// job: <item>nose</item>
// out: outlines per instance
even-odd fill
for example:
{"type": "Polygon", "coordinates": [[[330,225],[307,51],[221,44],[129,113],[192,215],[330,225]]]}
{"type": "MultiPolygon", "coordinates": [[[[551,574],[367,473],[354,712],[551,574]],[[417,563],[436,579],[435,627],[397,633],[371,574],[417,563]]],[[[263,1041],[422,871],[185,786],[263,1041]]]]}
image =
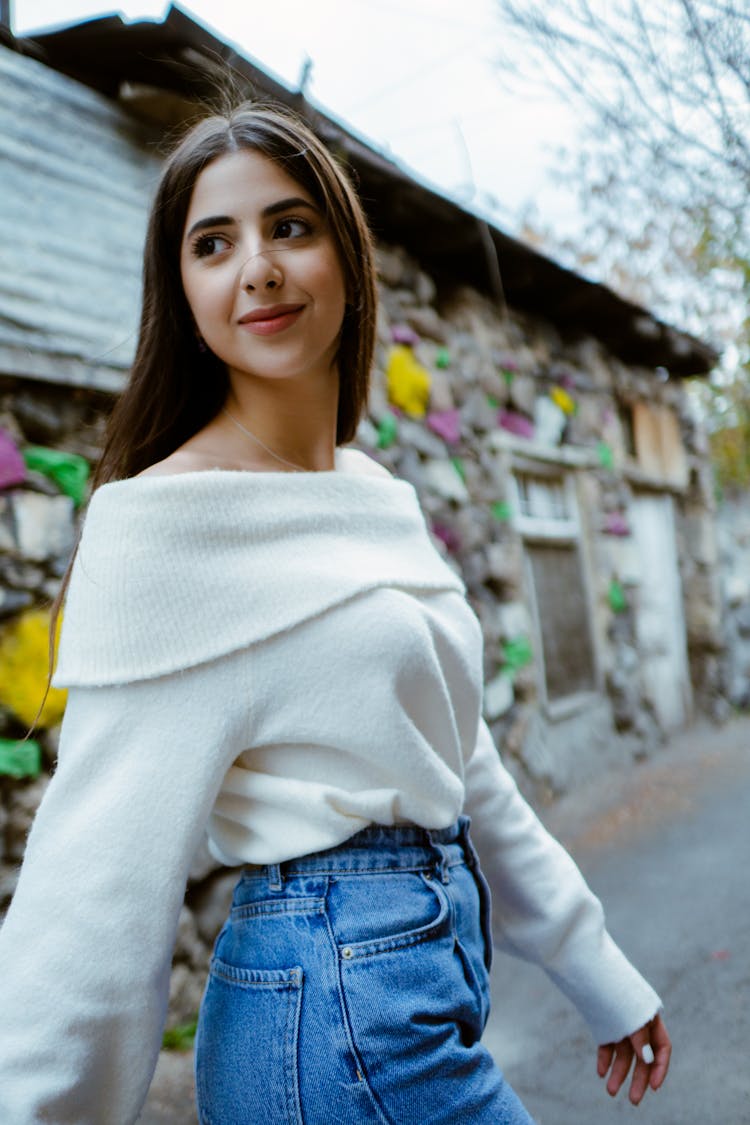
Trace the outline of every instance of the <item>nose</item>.
{"type": "Polygon", "coordinates": [[[250,292],[265,289],[278,289],[283,283],[283,272],[275,254],[271,251],[259,250],[248,257],[243,264],[240,271],[239,284],[241,288],[250,292]]]}

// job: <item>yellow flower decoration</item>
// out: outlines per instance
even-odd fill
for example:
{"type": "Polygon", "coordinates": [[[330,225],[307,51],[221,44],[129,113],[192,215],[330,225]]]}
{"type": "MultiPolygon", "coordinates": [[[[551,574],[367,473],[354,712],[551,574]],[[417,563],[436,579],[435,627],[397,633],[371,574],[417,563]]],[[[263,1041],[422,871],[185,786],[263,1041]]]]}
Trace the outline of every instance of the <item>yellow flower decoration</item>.
{"type": "Polygon", "coordinates": [[[550,397],[555,404],[567,415],[571,415],[575,413],[576,407],[575,399],[562,387],[556,386],[550,390],[550,397]]]}
{"type": "Polygon", "coordinates": [[[425,415],[429,399],[432,379],[430,374],[415,358],[411,348],[404,345],[397,345],[391,348],[386,373],[389,398],[390,402],[412,416],[421,417],[425,415]]]}
{"type": "MultiPolygon", "coordinates": [[[[44,694],[48,672],[50,614],[44,611],[35,609],[26,612],[0,632],[0,704],[8,708],[22,722],[29,726],[35,721],[44,694]]],[[[66,705],[67,691],[51,687],[38,721],[41,727],[50,727],[60,722],[66,705]]]]}

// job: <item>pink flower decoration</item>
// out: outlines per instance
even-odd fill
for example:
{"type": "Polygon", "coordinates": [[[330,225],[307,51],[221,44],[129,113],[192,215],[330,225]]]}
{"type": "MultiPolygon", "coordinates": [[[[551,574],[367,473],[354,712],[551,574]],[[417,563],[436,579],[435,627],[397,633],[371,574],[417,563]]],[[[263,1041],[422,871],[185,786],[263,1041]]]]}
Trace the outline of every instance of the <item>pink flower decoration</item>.
{"type": "Polygon", "coordinates": [[[531,420],[524,415],[513,411],[501,410],[498,416],[498,421],[501,428],[520,437],[531,439],[534,437],[534,426],[531,420]]]}
{"type": "Polygon", "coordinates": [[[26,478],[26,466],[23,458],[11,436],[4,430],[0,430],[0,488],[7,488],[22,483],[26,478]]]}
{"type": "Polygon", "coordinates": [[[619,512],[614,512],[606,515],[604,519],[603,529],[605,533],[617,536],[625,537],[630,535],[631,531],[625,515],[619,512]]]}
{"type": "Polygon", "coordinates": [[[393,343],[414,347],[419,343],[419,336],[409,325],[403,324],[392,326],[391,334],[393,343]]]}
{"type": "Polygon", "coordinates": [[[456,444],[460,440],[461,432],[461,420],[460,411],[456,408],[447,410],[431,412],[427,417],[427,424],[430,429],[449,444],[456,444]]]}
{"type": "Polygon", "coordinates": [[[460,549],[461,543],[459,538],[455,531],[446,525],[438,523],[432,523],[432,531],[436,538],[442,541],[449,552],[455,553],[460,549]]]}

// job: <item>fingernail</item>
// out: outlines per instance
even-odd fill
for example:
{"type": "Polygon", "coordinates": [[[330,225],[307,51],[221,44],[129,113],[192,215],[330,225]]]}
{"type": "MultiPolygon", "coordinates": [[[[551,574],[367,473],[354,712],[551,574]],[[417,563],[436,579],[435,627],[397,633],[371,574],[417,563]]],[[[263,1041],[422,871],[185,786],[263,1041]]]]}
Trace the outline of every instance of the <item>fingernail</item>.
{"type": "Polygon", "coordinates": [[[643,1061],[648,1065],[653,1064],[655,1056],[652,1048],[650,1044],[645,1044],[642,1049],[641,1056],[643,1061]]]}

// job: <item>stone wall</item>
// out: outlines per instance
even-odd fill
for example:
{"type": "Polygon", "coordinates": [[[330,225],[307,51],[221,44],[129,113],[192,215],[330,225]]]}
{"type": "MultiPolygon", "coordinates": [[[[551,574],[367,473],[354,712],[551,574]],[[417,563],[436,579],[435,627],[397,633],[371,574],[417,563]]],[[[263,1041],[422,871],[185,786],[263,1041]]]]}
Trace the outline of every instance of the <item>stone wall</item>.
{"type": "MultiPolygon", "coordinates": [[[[651,371],[627,367],[590,338],[568,341],[549,323],[503,311],[472,290],[439,286],[398,249],[380,247],[381,299],[376,368],[369,414],[360,427],[358,443],[418,490],[438,548],[462,575],[485,634],[485,714],[513,772],[533,800],[547,800],[595,770],[652,752],[664,735],[643,683],[638,642],[638,581],[626,564],[632,540],[628,511],[636,490],[673,496],[694,698],[708,712],[720,710],[724,677],[722,622],[711,483],[705,445],[680,382],[651,371]],[[573,706],[547,699],[539,622],[530,581],[529,548],[537,541],[524,530],[522,480],[560,508],[575,540],[560,560],[580,567],[580,632],[589,635],[590,651],[582,671],[580,636],[570,636],[570,669],[564,652],[558,673],[588,684],[572,693],[573,706]],[[655,418],[661,439],[648,435],[655,418]]],[[[26,746],[12,750],[33,719],[46,668],[43,610],[59,587],[82,511],[68,477],[32,453],[54,449],[95,463],[109,400],[101,394],[4,377],[0,381],[0,432],[23,461],[23,470],[6,478],[0,496],[0,737],[6,740],[0,764],[0,910],[9,902],[29,825],[53,766],[63,699],[52,696],[38,732],[39,762],[26,746]],[[19,691],[19,666],[35,690],[19,691]]],[[[218,868],[202,847],[193,865],[175,955],[170,1023],[180,1023],[196,1012],[210,947],[223,918],[234,874],[218,868]]]]}
{"type": "Polygon", "coordinates": [[[720,663],[723,689],[729,707],[746,711],[750,708],[750,502],[742,495],[730,495],[721,502],[718,512],[721,590],[724,610],[722,622],[724,645],[720,663]]]}

